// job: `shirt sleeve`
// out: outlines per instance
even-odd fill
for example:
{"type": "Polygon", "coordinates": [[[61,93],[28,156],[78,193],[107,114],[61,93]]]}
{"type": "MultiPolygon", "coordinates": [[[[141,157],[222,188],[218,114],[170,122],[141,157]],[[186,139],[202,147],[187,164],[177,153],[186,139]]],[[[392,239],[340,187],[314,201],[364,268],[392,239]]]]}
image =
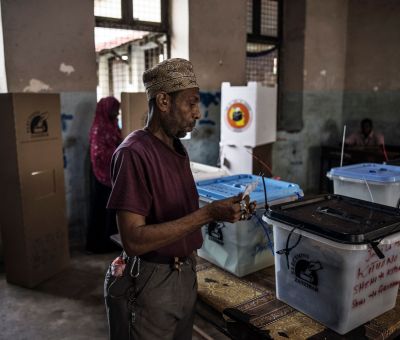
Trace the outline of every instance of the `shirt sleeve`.
{"type": "Polygon", "coordinates": [[[356,144],[357,137],[357,133],[353,133],[351,134],[347,137],[345,139],[345,144],[352,146],[356,145],[357,143],[356,144]]]}
{"type": "Polygon", "coordinates": [[[112,159],[111,170],[112,189],[107,206],[108,209],[125,210],[144,216],[148,216],[152,205],[152,196],[149,189],[145,174],[145,168],[141,159],[135,152],[125,148],[121,148],[115,152],[112,159]]]}

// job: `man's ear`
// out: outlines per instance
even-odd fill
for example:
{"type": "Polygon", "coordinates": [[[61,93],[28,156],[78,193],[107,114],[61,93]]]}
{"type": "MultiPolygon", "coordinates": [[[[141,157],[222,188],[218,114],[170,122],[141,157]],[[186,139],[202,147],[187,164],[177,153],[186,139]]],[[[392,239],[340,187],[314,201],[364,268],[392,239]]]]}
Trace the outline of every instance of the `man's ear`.
{"type": "Polygon", "coordinates": [[[156,104],[159,109],[161,112],[165,112],[169,110],[171,101],[171,97],[165,92],[161,92],[156,95],[156,104]]]}

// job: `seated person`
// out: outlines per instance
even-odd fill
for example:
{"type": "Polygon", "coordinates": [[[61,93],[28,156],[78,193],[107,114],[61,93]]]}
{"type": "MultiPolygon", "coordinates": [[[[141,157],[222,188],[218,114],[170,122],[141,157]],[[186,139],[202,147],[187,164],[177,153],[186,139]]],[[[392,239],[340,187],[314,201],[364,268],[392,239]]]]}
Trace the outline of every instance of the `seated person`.
{"type": "Polygon", "coordinates": [[[361,131],[350,134],[345,140],[345,144],[351,146],[379,146],[384,145],[384,137],[381,133],[373,131],[373,125],[371,119],[366,118],[361,121],[361,131]]]}

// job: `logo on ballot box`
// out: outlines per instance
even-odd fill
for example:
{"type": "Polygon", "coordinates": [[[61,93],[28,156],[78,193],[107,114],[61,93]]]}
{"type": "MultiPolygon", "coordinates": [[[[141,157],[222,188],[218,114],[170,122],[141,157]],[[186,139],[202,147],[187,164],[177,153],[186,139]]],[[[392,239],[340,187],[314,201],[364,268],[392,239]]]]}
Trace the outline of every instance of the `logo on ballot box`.
{"type": "Polygon", "coordinates": [[[225,118],[228,127],[234,131],[239,132],[246,130],[249,126],[252,118],[252,114],[251,109],[247,102],[239,99],[235,99],[229,103],[226,109],[226,113],[225,118]]]}
{"type": "Polygon", "coordinates": [[[222,222],[210,222],[207,226],[207,233],[210,240],[215,242],[221,245],[225,244],[224,243],[222,230],[225,226],[226,225],[222,222]]]}
{"type": "Polygon", "coordinates": [[[46,112],[35,111],[29,116],[27,120],[26,127],[27,133],[31,135],[31,137],[44,137],[48,136],[48,113],[46,112]]]}
{"type": "Polygon", "coordinates": [[[318,290],[318,282],[319,284],[318,275],[318,271],[323,269],[322,265],[320,261],[314,261],[310,259],[308,254],[300,253],[301,254],[296,254],[293,258],[291,262],[291,272],[295,277],[295,282],[302,285],[307,288],[311,289],[317,292],[318,290]]]}

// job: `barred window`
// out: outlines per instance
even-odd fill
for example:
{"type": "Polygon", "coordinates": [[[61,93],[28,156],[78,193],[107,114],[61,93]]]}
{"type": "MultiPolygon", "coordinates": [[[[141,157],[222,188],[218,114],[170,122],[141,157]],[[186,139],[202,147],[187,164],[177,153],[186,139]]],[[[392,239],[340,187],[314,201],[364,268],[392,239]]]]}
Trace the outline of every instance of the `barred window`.
{"type": "Polygon", "coordinates": [[[247,34],[246,61],[246,73],[248,81],[256,81],[268,86],[273,86],[277,84],[278,80],[278,62],[280,42],[280,32],[279,28],[280,20],[280,14],[279,5],[281,0],[247,0],[247,34]]]}
{"type": "Polygon", "coordinates": [[[121,5],[121,1],[119,0],[95,0],[94,5],[94,15],[97,17],[103,17],[121,19],[122,17],[121,5]]]}
{"type": "Polygon", "coordinates": [[[133,29],[153,31],[161,31],[167,33],[167,18],[168,0],[95,0],[94,5],[94,13],[96,20],[96,26],[129,29],[133,29]]]}
{"type": "Polygon", "coordinates": [[[120,100],[122,92],[144,92],[144,87],[142,81],[142,75],[145,70],[153,66],[164,59],[168,58],[168,42],[166,13],[168,0],[95,0],[94,12],[96,17],[95,38],[98,82],[97,89],[97,99],[111,95],[120,100]]]}
{"type": "Polygon", "coordinates": [[[133,0],[133,9],[132,14],[133,18],[140,21],[155,22],[161,23],[161,0],[133,0]]]}

